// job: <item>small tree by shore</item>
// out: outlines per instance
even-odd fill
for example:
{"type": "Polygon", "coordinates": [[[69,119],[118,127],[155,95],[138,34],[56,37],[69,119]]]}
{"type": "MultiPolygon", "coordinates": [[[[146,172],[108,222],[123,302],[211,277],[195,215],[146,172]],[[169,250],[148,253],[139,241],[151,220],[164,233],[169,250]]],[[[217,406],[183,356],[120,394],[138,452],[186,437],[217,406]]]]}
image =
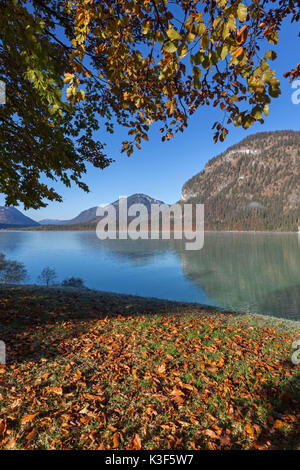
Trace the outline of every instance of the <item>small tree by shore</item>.
{"type": "Polygon", "coordinates": [[[4,254],[0,253],[0,282],[10,284],[8,283],[16,284],[20,283],[26,280],[29,276],[24,264],[20,262],[13,260],[8,260],[4,254]]]}
{"type": "Polygon", "coordinates": [[[44,268],[41,273],[38,277],[38,282],[47,286],[52,285],[57,277],[57,275],[55,269],[51,268],[48,266],[44,268]]]}

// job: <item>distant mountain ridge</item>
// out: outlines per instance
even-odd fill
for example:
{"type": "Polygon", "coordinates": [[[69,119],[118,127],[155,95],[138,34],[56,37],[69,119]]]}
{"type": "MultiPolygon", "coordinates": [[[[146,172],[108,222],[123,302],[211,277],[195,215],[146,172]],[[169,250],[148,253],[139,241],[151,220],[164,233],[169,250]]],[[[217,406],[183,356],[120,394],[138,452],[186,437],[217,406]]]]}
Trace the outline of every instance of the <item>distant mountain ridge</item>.
{"type": "MultiPolygon", "coordinates": [[[[126,198],[128,199],[127,200],[127,204],[128,208],[132,206],[134,204],[140,204],[144,205],[147,209],[149,214],[151,209],[151,205],[158,204],[165,204],[164,202],[153,198],[149,196],[142,193],[136,193],[126,198]]],[[[116,213],[118,216],[119,206],[119,200],[115,200],[112,204],[116,209],[116,213]]],[[[99,218],[96,219],[99,220],[99,218]]]]}
{"type": "Polygon", "coordinates": [[[57,219],[42,219],[37,222],[41,225],[58,225],[62,223],[64,221],[57,219]]]}
{"type": "MultiPolygon", "coordinates": [[[[78,225],[82,225],[87,224],[96,225],[100,218],[96,216],[98,207],[93,207],[82,212],[76,217],[72,219],[68,220],[45,219],[38,222],[42,225],[60,225],[67,226],[71,225],[73,226],[78,225]]],[[[134,204],[142,204],[146,206],[150,213],[151,204],[164,204],[164,202],[160,201],[142,193],[135,193],[127,198],[127,203],[128,207],[134,204]]],[[[116,213],[118,217],[119,205],[119,199],[111,203],[116,209],[116,213]]]]}
{"type": "Polygon", "coordinates": [[[182,203],[205,203],[205,228],[213,230],[297,230],[300,223],[300,131],[284,130],[285,131],[264,132],[250,135],[238,143],[230,147],[226,151],[210,160],[202,171],[191,178],[183,186],[181,199],[182,203]]]}
{"type": "Polygon", "coordinates": [[[79,215],[74,218],[69,220],[47,219],[40,220],[39,223],[42,225],[72,225],[84,223],[89,222],[97,217],[96,216],[97,207],[93,207],[91,208],[81,212],[79,215]]]}
{"type": "Polygon", "coordinates": [[[21,213],[20,211],[13,207],[0,206],[0,229],[29,227],[38,226],[40,225],[37,222],[21,213]]]}

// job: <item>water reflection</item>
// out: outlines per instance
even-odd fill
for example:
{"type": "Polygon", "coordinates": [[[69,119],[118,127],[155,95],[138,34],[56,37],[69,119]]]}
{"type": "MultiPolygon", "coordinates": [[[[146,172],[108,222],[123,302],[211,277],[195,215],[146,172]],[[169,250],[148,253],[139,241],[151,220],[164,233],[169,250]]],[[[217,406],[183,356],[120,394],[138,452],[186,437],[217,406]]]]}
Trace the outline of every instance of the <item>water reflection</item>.
{"type": "Polygon", "coordinates": [[[12,256],[14,252],[17,252],[21,250],[26,240],[26,235],[30,235],[29,233],[27,234],[23,232],[11,232],[3,230],[0,230],[0,242],[1,240],[0,249],[1,252],[10,253],[12,256]]]}
{"type": "Polygon", "coordinates": [[[46,265],[54,266],[60,279],[74,275],[81,276],[89,287],[105,290],[204,303],[232,308],[238,310],[291,318],[300,320],[300,247],[298,234],[282,234],[206,233],[204,248],[200,251],[186,251],[184,242],[171,240],[115,240],[99,241],[94,232],[0,232],[0,251],[24,262],[28,267],[33,283],[42,268],[46,265]]]}
{"type": "Polygon", "coordinates": [[[204,249],[198,252],[188,252],[184,250],[182,244],[177,246],[181,257],[182,268],[185,275],[197,285],[201,285],[208,296],[214,298],[221,305],[259,313],[268,313],[281,317],[300,317],[300,250],[296,234],[241,234],[211,233],[206,236],[204,249]]]}
{"type": "Polygon", "coordinates": [[[175,251],[168,240],[141,240],[135,241],[130,239],[126,240],[104,240],[100,241],[96,236],[91,237],[91,233],[87,232],[77,232],[78,238],[81,244],[94,250],[95,254],[101,251],[110,252],[112,256],[121,261],[127,261],[134,265],[141,266],[148,264],[153,263],[155,258],[159,258],[166,253],[175,251]]]}

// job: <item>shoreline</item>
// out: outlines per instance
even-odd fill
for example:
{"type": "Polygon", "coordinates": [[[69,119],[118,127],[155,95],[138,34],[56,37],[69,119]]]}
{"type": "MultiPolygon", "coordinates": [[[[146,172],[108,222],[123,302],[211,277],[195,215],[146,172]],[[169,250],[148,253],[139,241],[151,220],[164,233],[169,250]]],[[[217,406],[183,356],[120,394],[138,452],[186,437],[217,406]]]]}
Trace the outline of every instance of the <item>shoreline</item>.
{"type": "MultiPolygon", "coordinates": [[[[40,231],[47,232],[91,232],[96,231],[96,227],[89,229],[60,229],[56,230],[52,228],[50,229],[35,229],[31,228],[9,229],[0,229],[0,233],[3,232],[9,233],[24,232],[42,232],[40,231]]],[[[247,234],[296,234],[300,235],[300,231],[269,231],[265,230],[260,231],[234,230],[204,230],[204,233],[232,233],[236,234],[240,233],[247,234]]],[[[178,232],[170,231],[171,234],[178,232]]],[[[158,233],[163,233],[166,231],[161,231],[158,233]]],[[[147,232],[151,234],[151,231],[147,232]]]]}
{"type": "Polygon", "coordinates": [[[246,312],[241,312],[228,308],[194,302],[180,301],[167,299],[163,299],[155,297],[148,297],[109,291],[104,291],[93,289],[86,287],[80,288],[66,287],[57,285],[49,286],[42,286],[34,284],[23,285],[9,284],[0,284],[0,294],[2,289],[7,289],[26,290],[34,292],[47,292],[52,293],[56,290],[58,294],[71,292],[75,293],[81,297],[98,297],[100,301],[113,302],[118,302],[123,305],[135,303],[135,305],[144,309],[148,308],[152,310],[156,307],[170,311],[167,313],[177,313],[182,309],[191,309],[195,314],[198,310],[206,313],[223,314],[238,317],[242,317],[246,316],[253,320],[254,323],[265,327],[270,326],[292,330],[300,330],[300,320],[293,320],[276,317],[271,315],[246,312]]]}

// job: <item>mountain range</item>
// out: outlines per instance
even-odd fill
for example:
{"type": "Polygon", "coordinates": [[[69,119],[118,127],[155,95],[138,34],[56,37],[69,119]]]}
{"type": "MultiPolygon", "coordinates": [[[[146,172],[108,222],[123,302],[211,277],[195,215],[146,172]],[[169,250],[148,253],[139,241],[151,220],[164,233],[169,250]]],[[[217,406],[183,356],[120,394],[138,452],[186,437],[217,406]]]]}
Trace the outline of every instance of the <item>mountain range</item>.
{"type": "Polygon", "coordinates": [[[18,228],[29,227],[36,227],[40,225],[37,222],[30,218],[22,214],[20,211],[13,207],[0,206],[0,229],[18,228]]]}
{"type": "Polygon", "coordinates": [[[69,220],[47,219],[40,220],[39,223],[41,225],[73,225],[85,223],[95,219],[96,215],[97,207],[93,207],[91,208],[81,212],[79,215],[74,218],[69,220]]]}
{"type": "MultiPolygon", "coordinates": [[[[300,224],[300,131],[284,130],[285,131],[264,132],[252,134],[215,157],[208,161],[204,169],[191,178],[183,185],[180,204],[190,203],[194,204],[202,202],[205,206],[205,229],[210,230],[266,230],[297,231],[300,224]]],[[[31,227],[36,230],[57,230],[59,226],[65,230],[93,229],[100,219],[97,215],[97,206],[87,209],[74,218],[68,220],[44,219],[37,222],[25,216],[19,211],[12,207],[0,207],[0,228],[8,228],[31,227]]],[[[144,204],[149,211],[151,204],[162,204],[164,203],[140,192],[127,197],[128,208],[133,204],[144,204]]],[[[112,203],[115,207],[118,215],[119,205],[119,200],[112,203]]]]}
{"type": "MultiPolygon", "coordinates": [[[[68,220],[50,219],[43,219],[37,222],[30,218],[23,215],[20,211],[15,208],[11,207],[0,206],[0,229],[17,228],[22,228],[47,229],[54,229],[59,226],[66,228],[74,229],[83,227],[84,229],[86,225],[95,226],[102,217],[97,217],[97,211],[98,207],[93,207],[81,212],[79,215],[74,218],[68,220]]],[[[127,197],[127,204],[128,208],[134,204],[142,204],[147,207],[149,213],[152,204],[165,204],[163,202],[141,193],[137,193],[127,197]]],[[[115,208],[118,217],[119,205],[119,200],[115,200],[112,204],[115,208]]]]}
{"type": "MultiPolygon", "coordinates": [[[[46,219],[40,220],[39,223],[41,225],[62,225],[67,226],[71,225],[73,226],[77,225],[92,224],[96,225],[101,217],[97,217],[97,211],[98,207],[93,207],[82,212],[76,217],[72,219],[68,220],[46,219]]],[[[147,195],[141,193],[137,193],[132,195],[127,198],[127,204],[128,208],[134,204],[142,204],[147,207],[147,208],[150,213],[151,204],[164,204],[164,202],[153,198],[147,195]]],[[[117,216],[118,216],[119,206],[119,199],[110,204],[115,207],[117,216]]]]}
{"type": "Polygon", "coordinates": [[[194,176],[185,183],[182,189],[181,203],[205,203],[205,228],[209,230],[266,230],[297,231],[300,224],[300,131],[285,130],[281,131],[256,133],[247,137],[221,154],[210,160],[202,171],[194,176]]]}

